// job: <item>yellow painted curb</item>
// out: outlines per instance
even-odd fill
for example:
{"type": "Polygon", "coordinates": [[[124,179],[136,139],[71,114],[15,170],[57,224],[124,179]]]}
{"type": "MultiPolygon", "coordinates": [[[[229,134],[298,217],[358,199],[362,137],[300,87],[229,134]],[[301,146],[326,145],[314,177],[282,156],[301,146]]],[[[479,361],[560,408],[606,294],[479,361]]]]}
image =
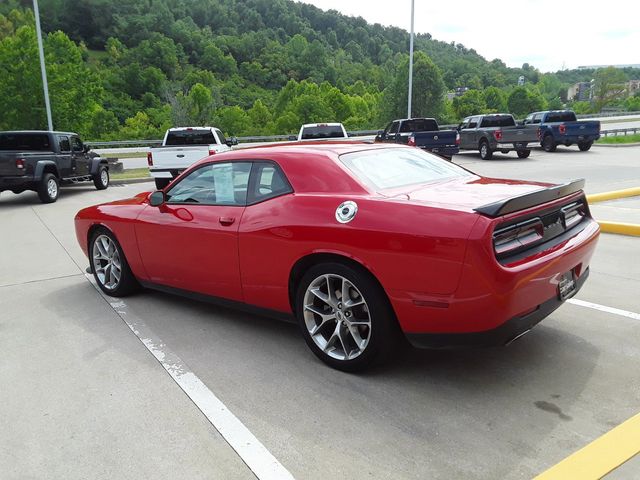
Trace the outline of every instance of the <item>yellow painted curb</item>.
{"type": "Polygon", "coordinates": [[[634,236],[640,236],[640,225],[636,224],[632,224],[624,223],[613,222],[599,221],[600,228],[602,232],[611,233],[634,236]]]}
{"type": "Polygon", "coordinates": [[[636,455],[640,452],[640,413],[611,430],[541,474],[537,476],[534,480],[566,480],[570,479],[591,480],[600,479],[636,455]]]}
{"type": "Polygon", "coordinates": [[[601,193],[589,195],[586,197],[588,202],[591,203],[599,202],[608,200],[617,199],[640,195],[640,186],[632,188],[601,193]]]}

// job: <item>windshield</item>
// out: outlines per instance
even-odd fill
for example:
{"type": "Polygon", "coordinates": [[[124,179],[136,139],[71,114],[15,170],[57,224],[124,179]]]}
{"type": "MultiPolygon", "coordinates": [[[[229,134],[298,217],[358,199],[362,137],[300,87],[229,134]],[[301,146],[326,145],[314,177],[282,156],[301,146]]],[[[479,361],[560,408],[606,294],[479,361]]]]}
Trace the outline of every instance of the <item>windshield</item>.
{"type": "Polygon", "coordinates": [[[170,131],[168,132],[165,144],[167,146],[192,145],[205,145],[216,144],[215,138],[211,130],[205,129],[193,129],[189,130],[184,130],[170,131]]]}
{"type": "Polygon", "coordinates": [[[436,156],[418,149],[408,148],[388,148],[386,149],[378,149],[341,155],[340,159],[348,169],[352,171],[358,179],[377,190],[386,189],[472,175],[465,170],[436,156]]]}
{"type": "Polygon", "coordinates": [[[568,111],[564,112],[550,112],[547,114],[546,121],[547,123],[562,122],[569,122],[576,121],[576,114],[572,111],[568,111]]]}
{"type": "Polygon", "coordinates": [[[328,125],[317,125],[319,126],[308,127],[304,127],[302,134],[301,139],[309,139],[332,138],[345,138],[345,135],[341,126],[339,125],[332,126],[328,125]]]}
{"type": "Polygon", "coordinates": [[[400,133],[414,132],[433,131],[438,131],[439,129],[437,122],[433,119],[414,119],[408,120],[402,122],[400,133]]]}
{"type": "Polygon", "coordinates": [[[481,127],[502,127],[515,126],[515,122],[514,118],[510,115],[495,115],[493,116],[485,116],[482,120],[481,127]]]}
{"type": "Polygon", "coordinates": [[[49,139],[49,135],[42,133],[19,133],[15,134],[11,133],[0,134],[0,150],[6,150],[45,151],[51,151],[51,147],[49,139]]]}

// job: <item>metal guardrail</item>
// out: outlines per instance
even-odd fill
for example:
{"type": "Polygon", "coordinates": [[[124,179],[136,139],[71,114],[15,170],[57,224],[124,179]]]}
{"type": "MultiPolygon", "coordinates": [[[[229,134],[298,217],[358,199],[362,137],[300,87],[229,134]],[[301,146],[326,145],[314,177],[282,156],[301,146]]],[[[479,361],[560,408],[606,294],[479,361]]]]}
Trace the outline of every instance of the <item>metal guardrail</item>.
{"type": "Polygon", "coordinates": [[[606,137],[610,135],[613,136],[623,135],[625,136],[629,134],[637,134],[640,130],[640,128],[634,127],[636,128],[629,128],[617,129],[605,130],[600,132],[602,136],[606,137]]]}

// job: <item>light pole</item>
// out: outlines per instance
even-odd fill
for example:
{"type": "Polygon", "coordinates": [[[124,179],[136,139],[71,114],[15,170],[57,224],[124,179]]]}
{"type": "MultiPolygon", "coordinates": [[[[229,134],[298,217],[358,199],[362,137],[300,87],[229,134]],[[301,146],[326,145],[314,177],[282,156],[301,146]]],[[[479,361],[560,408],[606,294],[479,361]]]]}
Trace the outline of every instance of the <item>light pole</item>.
{"type": "Polygon", "coordinates": [[[409,69],[408,92],[408,97],[407,118],[411,118],[412,112],[412,91],[413,61],[414,39],[414,0],[411,0],[411,16],[410,39],[410,50],[409,69]]]}
{"type": "Polygon", "coordinates": [[[53,130],[53,126],[50,103],[48,91],[48,84],[46,72],[41,29],[39,12],[37,0],[33,0],[35,20],[40,62],[43,85],[45,103],[48,123],[48,128],[51,132],[53,130]]]}

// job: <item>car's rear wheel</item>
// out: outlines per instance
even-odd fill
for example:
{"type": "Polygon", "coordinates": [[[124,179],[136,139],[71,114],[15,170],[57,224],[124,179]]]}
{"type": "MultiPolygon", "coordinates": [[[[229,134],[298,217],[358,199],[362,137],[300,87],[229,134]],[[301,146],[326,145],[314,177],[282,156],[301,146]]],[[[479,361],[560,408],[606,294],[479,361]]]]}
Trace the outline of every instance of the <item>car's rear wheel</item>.
{"type": "Polygon", "coordinates": [[[395,348],[399,337],[399,329],[392,310],[385,293],[379,285],[367,272],[338,263],[327,263],[317,265],[309,269],[301,280],[297,290],[296,305],[296,314],[300,328],[307,344],[316,356],[331,367],[345,371],[358,371],[388,358],[395,348]]]}
{"type": "Polygon", "coordinates": [[[101,166],[98,171],[96,175],[93,176],[93,181],[95,186],[97,190],[103,190],[108,188],[110,182],[110,178],[108,168],[105,166],[101,166]]]}
{"type": "Polygon", "coordinates": [[[587,141],[589,142],[582,142],[578,143],[578,147],[580,151],[588,151],[591,147],[593,143],[592,141],[587,141]]]}
{"type": "Polygon", "coordinates": [[[99,228],[92,234],[89,246],[89,255],[92,263],[91,268],[95,279],[102,291],[111,296],[118,297],[126,296],[138,289],[139,285],[130,268],[120,245],[113,234],[109,231],[103,228],[99,228]]]}
{"type": "Polygon", "coordinates": [[[552,135],[548,134],[543,137],[542,145],[543,149],[547,152],[554,152],[556,149],[557,145],[552,135]]]}
{"type": "Polygon", "coordinates": [[[59,193],[59,182],[57,178],[54,174],[50,173],[45,173],[43,176],[41,181],[38,186],[37,191],[38,196],[42,203],[52,203],[56,201],[58,197],[59,193]]]}
{"type": "Polygon", "coordinates": [[[479,149],[480,157],[484,160],[490,160],[492,157],[493,153],[487,141],[486,140],[482,140],[479,145],[479,149]]]}
{"type": "Polygon", "coordinates": [[[157,189],[160,190],[164,189],[170,183],[172,179],[166,178],[155,178],[155,184],[157,189]]]}
{"type": "Polygon", "coordinates": [[[528,158],[530,155],[531,151],[529,150],[518,150],[517,152],[517,156],[520,158],[528,158]]]}

